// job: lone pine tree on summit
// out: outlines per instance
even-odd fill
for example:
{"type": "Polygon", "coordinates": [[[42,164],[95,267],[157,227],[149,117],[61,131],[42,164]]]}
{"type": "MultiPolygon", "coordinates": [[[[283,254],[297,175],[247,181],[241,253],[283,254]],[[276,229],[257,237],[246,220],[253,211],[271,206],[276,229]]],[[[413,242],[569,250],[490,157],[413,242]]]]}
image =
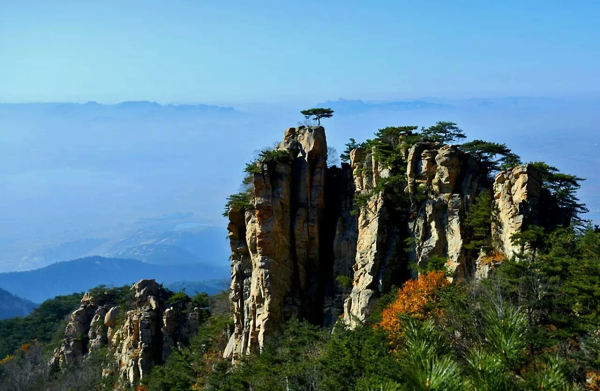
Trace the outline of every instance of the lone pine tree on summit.
{"type": "Polygon", "coordinates": [[[311,108],[313,109],[309,109],[301,111],[301,115],[302,113],[304,115],[306,119],[308,119],[312,117],[317,120],[319,126],[320,124],[320,119],[323,118],[328,118],[332,117],[334,112],[332,109],[328,108],[311,108]]]}

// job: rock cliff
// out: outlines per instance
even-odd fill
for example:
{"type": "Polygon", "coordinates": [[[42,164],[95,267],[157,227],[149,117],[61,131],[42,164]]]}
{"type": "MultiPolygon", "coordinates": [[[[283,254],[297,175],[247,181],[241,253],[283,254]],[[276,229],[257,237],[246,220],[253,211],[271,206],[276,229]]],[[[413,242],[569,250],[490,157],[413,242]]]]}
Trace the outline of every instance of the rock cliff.
{"type": "Polygon", "coordinates": [[[72,364],[79,360],[86,359],[95,352],[106,356],[107,364],[103,370],[103,377],[114,377],[116,388],[125,388],[137,385],[149,374],[153,366],[164,362],[171,352],[172,347],[181,342],[185,342],[198,328],[204,309],[198,308],[172,308],[168,303],[169,293],[153,280],[142,280],[132,286],[129,293],[124,297],[110,290],[85,294],[78,309],[73,312],[65,329],[64,338],[60,346],[55,350],[50,362],[52,371],[72,364]]]}
{"type": "Polygon", "coordinates": [[[293,315],[321,322],[323,302],[318,299],[323,295],[324,283],[321,273],[322,269],[320,241],[323,235],[323,218],[325,203],[325,181],[327,173],[327,150],[324,128],[312,128],[291,128],[286,131],[283,142],[278,146],[278,150],[287,152],[282,158],[257,162],[259,172],[252,174],[252,206],[245,208],[231,208],[229,212],[229,236],[232,252],[232,274],[231,297],[235,314],[235,333],[227,348],[226,355],[234,357],[250,352],[250,348],[262,345],[265,334],[274,331],[283,320],[293,315]]]}
{"type": "Polygon", "coordinates": [[[513,234],[520,232],[525,223],[538,221],[539,205],[542,190],[540,173],[531,165],[517,166],[511,171],[504,171],[496,174],[494,185],[494,198],[493,203],[497,214],[492,226],[493,247],[510,258],[517,254],[521,249],[515,246],[510,239],[513,234]]]}
{"type": "Polygon", "coordinates": [[[262,158],[257,161],[249,182],[251,186],[249,200],[246,205],[232,205],[228,211],[229,223],[228,227],[232,256],[231,300],[233,305],[235,327],[224,356],[235,360],[264,344],[264,337],[291,316],[299,316],[315,324],[332,325],[341,315],[352,327],[368,318],[374,299],[416,274],[412,265],[424,268],[433,257],[444,259],[456,278],[484,277],[491,268],[485,254],[493,253],[496,260],[513,256],[520,250],[513,246],[510,237],[535,219],[542,185],[539,173],[531,165],[521,166],[490,179],[478,160],[456,146],[424,141],[404,145],[399,137],[388,142],[400,156],[394,164],[384,163],[378,151],[361,148],[350,151],[350,164],[327,168],[327,144],[323,127],[302,127],[286,129],[283,140],[276,149],[278,158],[262,158]],[[469,241],[466,217],[476,198],[488,193],[493,201],[492,248],[472,249],[467,246],[469,241]]]}

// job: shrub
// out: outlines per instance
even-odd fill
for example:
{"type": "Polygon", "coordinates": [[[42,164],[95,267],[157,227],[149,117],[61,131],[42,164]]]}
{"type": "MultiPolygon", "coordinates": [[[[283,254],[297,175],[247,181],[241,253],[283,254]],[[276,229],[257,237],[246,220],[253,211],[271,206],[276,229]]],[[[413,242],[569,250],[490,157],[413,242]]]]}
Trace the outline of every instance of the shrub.
{"type": "Polygon", "coordinates": [[[399,288],[395,301],[382,311],[382,318],[379,325],[388,335],[392,346],[396,347],[400,346],[403,337],[402,322],[402,317],[412,317],[418,319],[426,319],[435,315],[439,315],[441,310],[438,306],[440,299],[439,293],[442,289],[450,284],[446,277],[445,273],[441,271],[431,271],[422,275],[416,280],[408,280],[400,290],[399,288]]]}

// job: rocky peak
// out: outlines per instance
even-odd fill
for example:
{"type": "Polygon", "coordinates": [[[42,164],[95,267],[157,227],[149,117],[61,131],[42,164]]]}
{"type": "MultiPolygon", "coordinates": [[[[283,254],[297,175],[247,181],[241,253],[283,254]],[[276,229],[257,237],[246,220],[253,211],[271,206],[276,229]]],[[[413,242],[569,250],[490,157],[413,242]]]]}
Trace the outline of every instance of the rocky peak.
{"type": "MultiPolygon", "coordinates": [[[[484,268],[480,254],[467,248],[466,216],[477,196],[491,193],[498,216],[492,228],[494,251],[504,257],[514,256],[516,249],[511,245],[510,236],[523,229],[524,222],[534,218],[541,187],[539,176],[531,166],[520,166],[509,172],[499,173],[492,184],[477,159],[456,146],[419,141],[402,149],[403,180],[393,184],[395,194],[405,194],[410,205],[399,207],[379,185],[398,175],[398,168],[381,162],[376,150],[357,149],[350,151],[350,165],[326,168],[326,137],[323,127],[288,128],[277,150],[289,152],[289,159],[264,160],[258,163],[258,172],[252,174],[252,196],[248,206],[232,206],[229,211],[229,237],[232,253],[231,301],[233,305],[235,329],[224,355],[235,360],[264,344],[264,337],[291,316],[299,316],[315,324],[332,325],[340,315],[352,326],[368,319],[374,299],[389,290],[392,285],[400,285],[414,273],[408,266],[412,263],[424,268],[433,257],[444,257],[447,266],[459,278],[470,278],[487,274],[478,270],[484,268]],[[364,201],[357,208],[356,197],[364,201]],[[407,249],[407,240],[413,244],[407,249]]],[[[401,136],[387,143],[396,147],[403,141],[401,136]]]]}
{"type": "Polygon", "coordinates": [[[323,283],[321,279],[320,246],[322,220],[324,207],[327,149],[324,127],[301,127],[287,129],[277,150],[289,152],[290,160],[268,160],[259,162],[259,171],[252,176],[253,194],[250,208],[232,208],[229,212],[229,235],[232,252],[232,274],[231,297],[235,314],[235,332],[227,348],[227,355],[233,357],[248,353],[254,346],[262,346],[265,334],[274,331],[283,320],[293,315],[316,320],[322,313],[322,303],[317,299],[322,295],[323,283]]]}

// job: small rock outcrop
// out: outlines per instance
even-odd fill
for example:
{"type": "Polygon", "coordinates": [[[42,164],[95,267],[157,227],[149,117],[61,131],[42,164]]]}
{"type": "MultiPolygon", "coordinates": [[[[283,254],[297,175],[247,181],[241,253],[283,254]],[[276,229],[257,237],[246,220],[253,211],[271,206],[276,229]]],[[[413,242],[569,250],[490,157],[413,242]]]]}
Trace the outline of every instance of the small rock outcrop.
{"type": "Polygon", "coordinates": [[[188,308],[184,311],[180,308],[171,308],[168,303],[169,293],[153,280],[142,280],[132,286],[126,297],[120,297],[110,290],[92,294],[86,293],[81,301],[80,307],[72,313],[61,344],[55,351],[50,361],[51,369],[56,370],[88,357],[101,348],[106,348],[108,366],[103,369],[103,377],[114,376],[116,388],[125,388],[139,385],[142,380],[148,376],[154,365],[163,363],[169,356],[174,346],[181,342],[185,342],[198,328],[204,315],[204,309],[196,308],[188,308]]]}
{"type": "Polygon", "coordinates": [[[484,166],[473,156],[452,145],[424,141],[402,143],[401,135],[392,140],[382,140],[403,156],[396,165],[382,164],[376,150],[355,149],[350,152],[350,164],[327,168],[327,145],[323,127],[300,127],[287,129],[272,158],[263,158],[257,162],[250,179],[251,191],[249,202],[244,205],[232,205],[228,211],[229,223],[228,227],[232,258],[231,300],[234,313],[234,330],[224,355],[233,360],[262,347],[265,337],[289,317],[298,316],[316,324],[331,326],[342,316],[352,327],[365,321],[369,316],[374,300],[394,285],[398,286],[416,273],[410,264],[425,268],[432,257],[441,257],[456,278],[486,277],[494,264],[521,251],[512,245],[511,236],[535,222],[543,188],[539,173],[530,165],[520,166],[489,179],[484,166]],[[492,248],[472,249],[466,221],[469,210],[479,196],[487,193],[493,201],[492,248]]]}
{"type": "Polygon", "coordinates": [[[154,280],[142,280],[131,287],[134,303],[133,308],[125,313],[123,325],[111,331],[110,352],[113,356],[115,364],[113,370],[123,385],[128,386],[137,385],[143,379],[148,376],[153,366],[162,362],[163,338],[162,332],[163,322],[162,315],[165,311],[164,302],[161,297],[165,294],[154,280]]]}
{"type": "Polygon", "coordinates": [[[55,351],[50,361],[50,365],[52,369],[56,369],[61,366],[70,365],[90,352],[106,344],[107,340],[107,328],[103,322],[105,314],[108,310],[105,305],[106,301],[102,298],[92,296],[87,292],[82,299],[79,307],[70,316],[70,320],[67,325],[64,332],[64,338],[61,344],[55,351]]]}

